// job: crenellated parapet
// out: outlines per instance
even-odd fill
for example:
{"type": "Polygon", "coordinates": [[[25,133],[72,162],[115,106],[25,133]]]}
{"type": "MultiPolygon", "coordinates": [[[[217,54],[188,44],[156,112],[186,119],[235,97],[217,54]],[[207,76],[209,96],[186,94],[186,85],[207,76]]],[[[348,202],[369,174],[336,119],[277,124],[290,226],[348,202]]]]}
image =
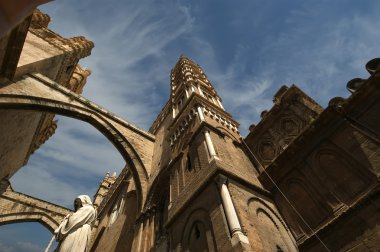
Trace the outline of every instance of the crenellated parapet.
{"type": "Polygon", "coordinates": [[[32,14],[31,26],[34,27],[42,27],[47,28],[51,20],[50,16],[42,12],[38,9],[36,9],[32,14]]]}
{"type": "Polygon", "coordinates": [[[70,79],[68,87],[71,90],[79,94],[81,94],[85,85],[87,81],[87,78],[90,74],[91,76],[91,71],[83,68],[78,64],[75,67],[74,71],[70,79]]]}
{"type": "Polygon", "coordinates": [[[54,32],[46,27],[42,26],[37,26],[33,27],[30,27],[30,31],[34,34],[48,42],[55,47],[65,52],[71,53],[73,57],[75,56],[78,60],[87,56],[91,55],[91,50],[94,46],[93,42],[86,39],[85,37],[81,36],[70,38],[65,38],[54,32]]]}
{"type": "Polygon", "coordinates": [[[81,36],[70,38],[65,38],[54,32],[48,28],[48,25],[51,20],[50,16],[44,13],[37,9],[33,12],[32,17],[31,23],[29,31],[48,42],[52,45],[66,52],[75,53],[78,59],[88,56],[91,52],[91,50],[94,46],[93,42],[86,39],[85,37],[81,36]]]}
{"type": "MultiPolygon", "coordinates": [[[[33,56],[39,61],[45,61],[47,65],[51,65],[55,69],[51,69],[45,73],[45,75],[57,82],[65,86],[69,86],[69,82],[75,70],[77,64],[80,59],[89,56],[94,45],[94,43],[81,36],[70,38],[65,38],[54,32],[47,27],[50,21],[50,17],[38,10],[33,12],[31,24],[29,28],[29,33],[26,40],[26,44],[30,43],[30,50],[35,47],[39,48],[39,47],[43,48],[45,56],[33,56]],[[46,48],[46,43],[55,48],[46,48]]],[[[31,55],[26,52],[24,62],[21,54],[21,61],[20,66],[29,63],[28,59],[31,55]]],[[[27,70],[23,69],[19,74],[25,74],[27,70]]],[[[47,66],[45,66],[43,71],[46,71],[47,66]]]]}

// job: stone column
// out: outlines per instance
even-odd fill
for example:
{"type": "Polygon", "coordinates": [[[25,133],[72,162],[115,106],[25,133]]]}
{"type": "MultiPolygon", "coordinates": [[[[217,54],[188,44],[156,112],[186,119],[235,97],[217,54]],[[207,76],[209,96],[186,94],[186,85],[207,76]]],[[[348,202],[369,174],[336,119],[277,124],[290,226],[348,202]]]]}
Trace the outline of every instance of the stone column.
{"type": "Polygon", "coordinates": [[[209,131],[206,130],[204,133],[207,147],[210,155],[211,157],[215,157],[216,156],[216,152],[213,145],[209,131]]]}
{"type": "Polygon", "coordinates": [[[197,110],[199,117],[199,118],[201,122],[205,121],[204,113],[203,112],[203,108],[201,106],[197,106],[197,110]]]}
{"type": "Polygon", "coordinates": [[[137,244],[136,251],[141,251],[141,246],[142,238],[143,228],[144,222],[143,224],[143,219],[139,220],[141,221],[138,233],[138,239],[137,244]]]}
{"type": "Polygon", "coordinates": [[[195,91],[195,89],[193,85],[191,85],[191,93],[194,93],[195,91]]]}
{"type": "Polygon", "coordinates": [[[204,92],[203,94],[202,90],[198,84],[197,87],[200,95],[203,97],[204,97],[204,92]]]}
{"type": "Polygon", "coordinates": [[[219,105],[223,110],[224,108],[219,98],[216,98],[219,105]]]}
{"type": "Polygon", "coordinates": [[[212,98],[212,102],[215,104],[217,104],[214,98],[215,97],[210,97],[212,98]]]}
{"type": "Polygon", "coordinates": [[[150,229],[151,227],[150,236],[151,240],[150,241],[150,248],[154,248],[155,242],[155,216],[156,214],[154,209],[152,209],[151,212],[150,229]]]}
{"type": "Polygon", "coordinates": [[[227,179],[225,176],[219,175],[216,179],[216,183],[217,183],[221,198],[228,225],[231,235],[233,245],[235,245],[240,242],[240,243],[244,243],[249,244],[248,238],[242,233],[242,231],[238,217],[231,198],[227,185],[226,186],[227,179]]]}
{"type": "Polygon", "coordinates": [[[144,239],[144,245],[142,251],[147,252],[149,251],[149,246],[150,238],[149,240],[150,223],[150,216],[148,216],[150,215],[146,216],[145,220],[144,231],[145,236],[144,239]]]}

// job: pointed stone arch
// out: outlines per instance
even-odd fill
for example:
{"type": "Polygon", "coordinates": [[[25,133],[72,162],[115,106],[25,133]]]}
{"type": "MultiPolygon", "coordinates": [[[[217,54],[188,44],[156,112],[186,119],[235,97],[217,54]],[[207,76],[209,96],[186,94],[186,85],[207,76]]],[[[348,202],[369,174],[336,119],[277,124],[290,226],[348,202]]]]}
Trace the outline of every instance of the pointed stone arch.
{"type": "Polygon", "coordinates": [[[191,213],[187,219],[182,233],[181,246],[184,251],[215,251],[216,245],[215,243],[214,232],[209,214],[206,209],[198,208],[191,213]],[[200,244],[197,245],[195,240],[199,240],[200,244]]]}
{"type": "MultiPolygon", "coordinates": [[[[138,209],[141,210],[146,198],[148,185],[148,181],[155,138],[152,134],[140,129],[108,111],[93,103],[82,96],[72,92],[40,74],[35,73],[26,75],[16,81],[0,84],[0,109],[15,109],[54,113],[80,120],[89,123],[97,129],[113,144],[123,157],[131,171],[136,186],[138,199],[138,209]]],[[[0,169],[1,180],[7,174],[2,174],[0,169]]]]}
{"type": "Polygon", "coordinates": [[[358,198],[358,196],[366,192],[376,179],[373,174],[366,169],[362,167],[363,166],[350,156],[343,152],[333,144],[325,143],[318,150],[314,151],[312,158],[311,165],[312,168],[324,183],[326,187],[334,197],[344,204],[349,205],[358,198]]]}
{"type": "Polygon", "coordinates": [[[23,222],[38,222],[52,232],[57,228],[64,218],[64,217],[72,212],[71,210],[33,197],[25,194],[14,191],[7,180],[0,181],[0,225],[4,225],[23,222]]]}
{"type": "Polygon", "coordinates": [[[289,229],[276,210],[263,200],[257,197],[253,197],[248,200],[247,204],[248,208],[248,213],[250,217],[251,223],[257,229],[257,233],[249,235],[257,235],[260,240],[261,238],[261,243],[266,245],[263,247],[268,250],[271,246],[273,250],[274,249],[279,248],[286,251],[297,251],[297,247],[296,242],[291,234],[289,229]],[[268,236],[270,238],[268,241],[268,236]]]}

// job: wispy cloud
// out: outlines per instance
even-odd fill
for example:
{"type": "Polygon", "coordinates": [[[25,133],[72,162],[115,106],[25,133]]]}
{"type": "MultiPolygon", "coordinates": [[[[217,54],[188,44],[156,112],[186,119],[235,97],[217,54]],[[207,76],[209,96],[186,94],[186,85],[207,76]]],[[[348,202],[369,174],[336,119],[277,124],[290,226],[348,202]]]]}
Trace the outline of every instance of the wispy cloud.
{"type": "MultiPolygon", "coordinates": [[[[81,9],[66,8],[66,4],[58,3],[59,8],[54,8],[52,16],[58,19],[64,15],[67,22],[58,24],[57,31],[66,36],[84,35],[95,41],[95,46],[92,56],[83,61],[82,65],[91,69],[93,73],[88,80],[84,95],[90,99],[143,128],[148,128],[163,105],[168,95],[168,89],[169,70],[173,63],[166,55],[165,49],[177,38],[191,31],[193,21],[186,6],[173,2],[168,6],[153,2],[137,3],[133,2],[121,7],[124,11],[92,20],[90,28],[86,21],[86,15],[91,16],[101,15],[104,10],[95,8],[93,13],[79,13],[81,9]],[[65,12],[60,12],[64,6],[65,12]],[[84,29],[79,33],[77,29],[84,29]]],[[[35,153],[31,158],[28,165],[15,175],[12,180],[15,190],[19,190],[55,203],[71,207],[73,199],[78,195],[86,193],[92,196],[106,171],[120,171],[124,166],[124,161],[116,149],[109,143],[107,139],[91,126],[79,121],[60,117],[56,134],[35,153]],[[27,183],[32,179],[34,183],[27,183]]],[[[113,7],[117,8],[120,3],[116,3],[113,7]]],[[[105,9],[112,7],[107,5],[105,9]]]]}
{"type": "Polygon", "coordinates": [[[81,2],[79,8],[69,7],[69,11],[62,8],[53,10],[54,15],[58,18],[65,16],[66,24],[57,24],[57,30],[68,36],[74,36],[79,34],[72,34],[71,26],[84,28],[86,37],[96,42],[91,57],[83,60],[81,64],[91,69],[93,73],[88,80],[88,85],[83,94],[90,99],[95,101],[108,109],[145,129],[149,128],[155,117],[155,112],[159,112],[159,106],[164,105],[163,100],[168,97],[168,88],[169,70],[173,63],[173,59],[167,55],[168,47],[175,40],[191,31],[193,20],[187,7],[175,1],[169,1],[164,4],[156,1],[137,1],[119,2],[113,1],[112,3],[104,4],[100,7],[92,9],[93,13],[81,13],[80,6],[87,5],[81,2]],[[88,18],[100,15],[102,19],[95,19],[88,23],[88,18]],[[114,15],[104,15],[105,10],[114,15]],[[124,11],[114,11],[119,9],[124,11]]]}
{"type": "Polygon", "coordinates": [[[0,251],[5,252],[13,252],[15,251],[14,248],[13,248],[10,246],[4,244],[0,242],[0,251]]]}
{"type": "Polygon", "coordinates": [[[261,14],[248,16],[243,13],[251,10],[242,10],[241,15],[236,15],[232,23],[248,26],[252,24],[253,29],[249,31],[253,35],[248,38],[243,37],[234,39],[234,58],[222,63],[215,61],[216,55],[223,53],[206,41],[201,42],[212,48],[215,58],[206,60],[207,67],[212,71],[206,72],[216,86],[228,109],[241,124],[241,132],[246,133],[249,125],[253,122],[258,123],[260,111],[271,108],[273,95],[283,84],[290,85],[294,83],[324,106],[335,96],[347,97],[349,94],[345,87],[348,80],[355,77],[369,77],[364,69],[364,65],[368,60],[377,56],[380,36],[375,27],[380,24],[373,10],[380,4],[372,2],[373,7],[367,6],[365,11],[348,7],[346,13],[332,11],[343,8],[337,4],[332,5],[328,2],[319,2],[295,5],[285,9],[272,21],[276,9],[261,8],[261,14]],[[286,20],[281,24],[279,20],[286,20]],[[272,27],[277,23],[277,27],[272,27]]]}
{"type": "Polygon", "coordinates": [[[29,242],[17,242],[15,246],[17,251],[21,252],[25,251],[26,252],[39,252],[43,251],[43,248],[36,244],[29,242]]]}
{"type": "Polygon", "coordinates": [[[111,172],[115,171],[119,173],[125,165],[123,158],[117,150],[103,135],[90,125],[76,120],[60,117],[56,134],[31,156],[28,165],[20,170],[11,180],[15,190],[27,193],[55,203],[71,207],[74,198],[81,194],[87,194],[93,196],[99,183],[107,171],[111,172]],[[29,183],[32,179],[33,183],[29,183]]]}

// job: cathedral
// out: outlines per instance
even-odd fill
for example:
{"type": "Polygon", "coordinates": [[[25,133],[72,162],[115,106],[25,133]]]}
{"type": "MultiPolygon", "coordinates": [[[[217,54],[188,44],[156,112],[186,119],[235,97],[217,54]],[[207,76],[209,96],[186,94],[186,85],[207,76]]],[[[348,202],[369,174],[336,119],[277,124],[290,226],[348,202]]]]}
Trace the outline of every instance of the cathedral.
{"type": "Polygon", "coordinates": [[[182,54],[170,73],[170,97],[148,131],[139,128],[83,97],[81,93],[91,72],[82,68],[78,63],[80,59],[90,55],[95,44],[83,37],[65,38],[48,28],[50,17],[37,9],[0,40],[0,224],[37,221],[53,232],[71,210],[13,190],[9,179],[28,162],[29,157],[54,134],[57,124],[55,114],[71,117],[89,123],[107,137],[125,159],[126,166],[119,175],[106,174],[94,195],[93,201],[97,211],[97,219],[92,228],[90,251],[114,252],[133,251],[149,252],[184,251],[263,251],[267,252],[320,251],[379,251],[380,247],[380,115],[380,59],[370,60],[365,67],[370,74],[369,79],[354,79],[348,82],[347,87],[351,94],[348,98],[333,97],[325,109],[296,86],[283,86],[273,95],[273,108],[261,113],[261,121],[256,125],[251,125],[247,136],[240,135],[238,122],[224,108],[216,86],[197,63],[182,54]]]}

